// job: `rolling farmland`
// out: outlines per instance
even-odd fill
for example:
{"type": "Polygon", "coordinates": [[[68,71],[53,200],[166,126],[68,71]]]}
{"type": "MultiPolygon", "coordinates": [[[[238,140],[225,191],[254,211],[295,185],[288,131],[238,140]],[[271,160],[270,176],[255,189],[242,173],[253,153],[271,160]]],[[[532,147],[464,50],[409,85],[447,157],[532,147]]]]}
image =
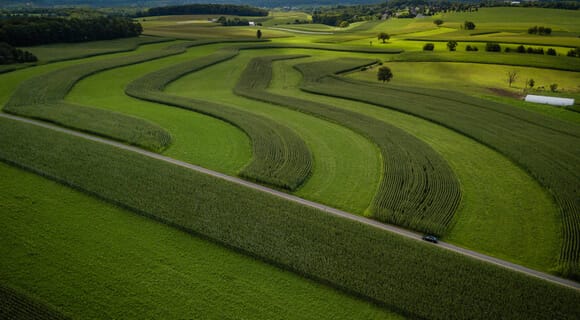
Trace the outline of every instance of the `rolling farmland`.
{"type": "MultiPolygon", "coordinates": [[[[443,160],[426,145],[402,131],[368,117],[335,108],[331,106],[294,98],[271,94],[265,91],[272,77],[271,61],[287,58],[283,56],[259,58],[252,60],[242,75],[235,91],[239,94],[256,99],[282,105],[338,123],[367,137],[379,147],[384,162],[382,182],[371,206],[372,215],[379,220],[425,232],[440,235],[444,234],[459,203],[460,197],[458,182],[443,160]]],[[[348,62],[333,61],[333,65],[341,67],[343,63],[349,66],[348,62]]],[[[373,63],[374,61],[360,61],[356,66],[373,63]]]]}
{"type": "MultiPolygon", "coordinates": [[[[527,168],[543,184],[552,191],[560,206],[563,222],[564,243],[561,254],[562,272],[575,277],[580,263],[580,250],[577,238],[580,234],[580,225],[577,221],[580,210],[577,206],[580,181],[577,176],[580,154],[575,146],[579,143],[580,131],[578,127],[568,123],[545,119],[533,113],[523,112],[517,109],[504,110],[501,105],[490,102],[485,102],[455,94],[452,98],[446,93],[388,89],[371,85],[371,90],[367,85],[364,95],[360,94],[360,83],[329,76],[323,80],[316,78],[306,83],[305,89],[312,92],[343,97],[375,104],[405,112],[436,122],[463,133],[504,153],[527,168]],[[429,103],[419,104],[415,95],[427,95],[431,98],[429,103]],[[408,107],[410,101],[414,101],[412,109],[408,107]],[[439,110],[433,108],[433,104],[441,106],[439,110]],[[388,94],[391,90],[397,94],[388,94]]],[[[323,63],[315,74],[320,75],[329,68],[327,63],[323,63]]],[[[308,67],[302,66],[303,70],[315,70],[317,66],[309,65],[308,67]]],[[[334,73],[342,70],[337,68],[334,73]]]]}
{"type": "Polygon", "coordinates": [[[580,119],[572,109],[528,105],[516,98],[527,92],[542,92],[545,88],[506,84],[503,73],[513,67],[563,84],[550,95],[578,97],[579,58],[565,56],[579,29],[571,11],[559,22],[551,9],[510,9],[518,19],[511,25],[502,24],[494,8],[478,12],[442,14],[444,27],[434,26],[431,18],[357,22],[343,29],[319,25],[284,25],[296,17],[309,19],[310,15],[281,13],[259,18],[263,39],[255,40],[256,26],[217,26],[209,16],[175,16],[141,20],[149,37],[73,46],[59,57],[47,58],[55,48],[69,48],[63,44],[26,48],[45,54],[37,65],[23,65],[0,72],[2,112],[50,123],[47,127],[14,118],[0,117],[0,173],[7,179],[0,183],[7,205],[0,205],[0,222],[7,231],[0,246],[7,259],[0,264],[0,314],[14,312],[48,318],[230,317],[271,318],[347,318],[576,319],[580,317],[578,284],[566,287],[507,268],[472,258],[467,252],[445,250],[454,244],[574,281],[580,279],[580,119]],[[424,42],[462,41],[461,47],[489,40],[512,45],[542,11],[557,31],[553,38],[521,37],[523,45],[558,45],[557,56],[506,53],[421,51],[424,42]],[[415,232],[411,239],[356,219],[342,218],[316,202],[415,232]],[[99,257],[99,264],[90,263],[81,243],[90,239],[109,244],[114,250],[85,245],[99,257]],[[376,82],[377,69],[402,64],[389,83],[376,82]],[[85,201],[95,201],[93,208],[106,216],[70,215],[85,201]],[[57,192],[75,193],[59,210],[49,209],[47,199],[60,198],[57,192]],[[445,242],[440,247],[417,240],[420,234],[438,235],[445,242]],[[472,34],[460,28],[462,19],[474,19],[481,29],[472,34]],[[55,188],[44,197],[30,196],[32,184],[55,188]],[[400,73],[414,73],[418,65],[430,70],[421,82],[416,74],[399,81],[400,73]],[[51,274],[35,285],[35,273],[49,266],[51,274]],[[376,42],[376,33],[388,30],[392,37],[387,43],[376,42]],[[480,78],[458,76],[487,65],[480,78]],[[111,303],[112,291],[131,298],[123,303],[111,303]],[[199,259],[172,247],[201,249],[199,259]],[[247,187],[239,178],[275,189],[247,187]],[[145,281],[134,275],[148,274],[148,258],[154,270],[145,281]],[[40,245],[43,234],[58,251],[40,245]],[[136,241],[126,243],[120,235],[129,231],[136,241]],[[150,240],[161,234],[170,241],[154,244],[150,240]],[[74,270],[74,276],[59,274],[59,268],[74,270]],[[203,260],[207,261],[197,274],[191,271],[203,260]],[[28,245],[38,249],[34,254],[24,254],[28,245]],[[69,249],[78,262],[63,257],[69,249]],[[307,206],[294,196],[315,202],[307,206]],[[210,175],[197,165],[218,172],[210,175]],[[168,293],[157,302],[160,291],[168,293]]]}

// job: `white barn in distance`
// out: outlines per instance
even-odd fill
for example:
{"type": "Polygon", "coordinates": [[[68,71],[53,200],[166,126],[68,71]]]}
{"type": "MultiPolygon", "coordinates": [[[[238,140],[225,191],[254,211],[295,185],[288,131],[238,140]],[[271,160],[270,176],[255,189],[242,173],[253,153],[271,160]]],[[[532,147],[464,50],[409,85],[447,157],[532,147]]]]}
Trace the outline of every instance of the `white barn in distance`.
{"type": "Polygon", "coordinates": [[[569,106],[574,105],[574,99],[566,98],[561,98],[546,96],[532,95],[528,95],[525,97],[525,101],[528,102],[547,104],[557,106],[569,106]]]}

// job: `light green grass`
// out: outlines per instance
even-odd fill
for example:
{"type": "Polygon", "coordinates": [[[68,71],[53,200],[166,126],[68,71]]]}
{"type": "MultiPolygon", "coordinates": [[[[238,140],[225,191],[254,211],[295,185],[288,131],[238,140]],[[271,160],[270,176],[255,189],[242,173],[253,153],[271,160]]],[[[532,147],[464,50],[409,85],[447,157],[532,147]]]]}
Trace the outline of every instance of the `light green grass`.
{"type": "MultiPolygon", "coordinates": [[[[478,96],[491,96],[504,102],[533,111],[538,112],[563,120],[580,123],[580,114],[556,107],[527,103],[514,97],[508,98],[496,95],[489,89],[498,89],[507,94],[523,96],[527,93],[524,90],[525,82],[530,79],[535,79],[535,88],[542,87],[549,91],[549,84],[557,83],[559,88],[557,96],[575,98],[580,97],[580,72],[574,72],[534,68],[501,65],[443,62],[394,62],[384,64],[393,70],[394,77],[392,81],[399,85],[461,91],[461,92],[478,96]],[[507,82],[507,72],[515,71],[519,74],[516,81],[510,88],[507,82]]],[[[352,73],[348,76],[360,80],[376,81],[377,73],[377,68],[372,68],[365,71],[352,73]]],[[[546,91],[533,90],[528,93],[543,95],[546,91]]]]}
{"type": "Polygon", "coordinates": [[[310,21],[312,17],[308,14],[303,12],[295,11],[279,11],[275,10],[269,12],[268,19],[262,22],[264,26],[287,25],[287,23],[292,23],[296,20],[302,21],[305,20],[310,21]]]}
{"type": "Polygon", "coordinates": [[[296,87],[301,78],[300,74],[290,67],[297,61],[281,61],[275,63],[274,81],[272,85],[272,91],[314,101],[318,101],[365,114],[399,127],[425,141],[448,161],[460,181],[463,193],[462,203],[455,217],[455,226],[451,228],[444,240],[469,248],[544,271],[549,271],[557,265],[561,240],[559,214],[549,195],[528,174],[498,153],[472,140],[454,132],[424,120],[390,110],[361,103],[309,94],[297,90],[296,87]]]}
{"type": "MultiPolygon", "coordinates": [[[[549,90],[549,84],[558,83],[558,87],[563,94],[567,92],[580,92],[580,73],[576,72],[534,68],[502,65],[446,62],[394,62],[384,64],[392,70],[395,76],[393,80],[399,85],[422,86],[443,89],[451,89],[467,93],[475,91],[480,92],[488,88],[498,88],[507,90],[516,94],[522,94],[526,80],[534,79],[536,88],[542,86],[549,90]],[[517,71],[518,77],[515,82],[509,87],[506,74],[511,71],[517,71]]],[[[376,81],[377,73],[377,68],[372,68],[362,72],[358,72],[348,75],[359,80],[376,81]]]]}
{"type": "Polygon", "coordinates": [[[135,116],[155,122],[170,132],[174,143],[163,153],[168,156],[229,174],[235,175],[251,158],[251,148],[249,138],[240,130],[229,124],[217,119],[197,113],[164,105],[138,100],[125,95],[124,90],[128,83],[146,74],[167,66],[208,54],[214,51],[218,45],[196,47],[189,49],[187,53],[136,65],[105,71],[81,80],[71,91],[65,100],[135,116]]]}
{"type": "Polygon", "coordinates": [[[284,319],[390,319],[398,317],[385,310],[222,247],[94,199],[50,181],[0,163],[0,226],[2,230],[0,234],[0,282],[22,289],[49,303],[73,318],[107,318],[138,319],[151,318],[182,319],[189,318],[222,319],[227,318],[284,319]]]}
{"type": "Polygon", "coordinates": [[[367,209],[378,186],[380,162],[378,151],[375,146],[359,135],[338,125],[280,107],[236,96],[231,91],[236,84],[242,71],[251,58],[256,55],[270,55],[293,51],[296,49],[283,49],[277,50],[243,51],[238,57],[184,77],[169,85],[167,89],[168,93],[213,101],[239,107],[272,119],[294,129],[307,143],[314,157],[313,175],[296,194],[300,196],[334,206],[346,210],[361,214],[367,209]]]}
{"type": "MultiPolygon", "coordinates": [[[[265,31],[266,26],[262,27],[257,26],[253,27],[247,26],[222,26],[217,23],[207,23],[204,21],[213,16],[206,15],[198,16],[186,15],[188,16],[174,16],[150,18],[149,17],[142,21],[144,35],[192,40],[216,38],[226,39],[241,38],[255,38],[258,29],[262,30],[263,34],[263,39],[275,38],[292,36],[292,34],[287,32],[272,30],[265,31]]],[[[262,17],[242,17],[250,21],[268,21],[268,18],[262,17]]]]}
{"type": "Polygon", "coordinates": [[[446,22],[457,23],[462,23],[467,20],[472,21],[476,24],[475,33],[481,28],[494,28],[499,29],[504,28],[525,30],[536,25],[541,26],[552,27],[554,31],[580,32],[580,25],[578,21],[580,14],[579,10],[565,10],[538,8],[526,8],[497,7],[493,8],[480,8],[477,12],[447,13],[434,18],[440,18],[446,22]]]}

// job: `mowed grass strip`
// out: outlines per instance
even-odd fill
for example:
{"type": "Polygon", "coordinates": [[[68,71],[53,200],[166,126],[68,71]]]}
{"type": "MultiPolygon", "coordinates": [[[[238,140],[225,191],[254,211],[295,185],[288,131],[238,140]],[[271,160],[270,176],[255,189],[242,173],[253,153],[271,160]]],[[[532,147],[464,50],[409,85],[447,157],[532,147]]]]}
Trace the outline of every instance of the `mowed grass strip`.
{"type": "MultiPolygon", "coordinates": [[[[454,216],[452,226],[443,238],[447,242],[451,243],[535,269],[551,273],[558,265],[559,251],[561,247],[561,223],[559,211],[550,194],[533,178],[509,159],[495,151],[461,134],[420,118],[389,109],[355,101],[307,93],[299,89],[303,76],[292,66],[300,61],[293,60],[281,60],[273,64],[274,77],[268,90],[280,94],[328,104],[356,112],[362,113],[398,127],[426,142],[449,163],[461,184],[462,198],[460,205],[454,216]]],[[[400,81],[401,75],[397,74],[396,83],[400,81]]],[[[310,59],[321,60],[325,58],[314,57],[310,59]]]]}
{"type": "Polygon", "coordinates": [[[5,106],[4,111],[14,114],[53,122],[68,127],[109,137],[155,151],[160,151],[166,148],[171,142],[171,137],[169,133],[153,123],[138,118],[87,106],[71,104],[63,101],[66,95],[79,80],[92,74],[117,67],[135,64],[181,53],[193,43],[182,43],[171,45],[165,49],[74,65],[30,78],[21,83],[5,106]]]}
{"type": "Polygon", "coordinates": [[[441,249],[422,242],[405,238],[348,220],[336,218],[323,212],[199,173],[116,148],[38,127],[2,118],[0,122],[5,139],[0,140],[0,158],[41,174],[186,231],[202,235],[251,255],[366,298],[412,317],[439,319],[457,318],[484,319],[505,317],[514,319],[545,318],[577,319],[580,315],[580,292],[550,283],[441,249]]]}
{"type": "Polygon", "coordinates": [[[58,310],[73,318],[90,319],[222,319],[227,318],[276,319],[396,319],[401,318],[387,310],[238,253],[201,238],[193,236],[93,198],[59,184],[0,162],[0,227],[3,231],[0,235],[0,313],[1,319],[52,319],[44,315],[53,314],[41,305],[28,303],[34,297],[35,301],[58,306],[58,310]],[[19,292],[5,290],[4,285],[14,286],[19,292]]]}
{"type": "MultiPolygon", "coordinates": [[[[333,76],[318,77],[318,82],[312,82],[304,89],[310,92],[355,100],[393,109],[417,116],[451,128],[495,149],[507,156],[531,173],[554,197],[560,208],[563,225],[563,243],[560,258],[560,271],[565,277],[580,278],[580,215],[580,205],[578,198],[580,183],[580,151],[577,147],[580,143],[580,129],[577,125],[542,116],[538,114],[475,98],[452,92],[424,89],[397,88],[333,76]]],[[[309,64],[305,67],[313,72],[318,69],[320,74],[331,69],[327,62],[309,64]]]]}
{"type": "MultiPolygon", "coordinates": [[[[340,124],[366,137],[379,147],[383,160],[382,177],[371,207],[372,216],[379,220],[438,235],[444,235],[461,198],[459,183],[454,174],[444,160],[426,144],[401,130],[376,119],[328,105],[297,98],[270,93],[266,90],[272,78],[272,61],[302,56],[271,56],[255,58],[250,62],[241,76],[235,90],[237,94],[254,99],[277,104],[340,124]]],[[[374,60],[362,61],[358,59],[358,63],[373,64],[374,60]]],[[[341,61],[334,60],[333,65],[341,65],[341,61]]],[[[306,75],[307,80],[312,76],[306,75]]],[[[344,65],[351,65],[348,61],[344,65]]]]}
{"type": "Polygon", "coordinates": [[[312,166],[312,156],[305,142],[295,133],[290,129],[269,119],[235,108],[220,104],[202,100],[182,97],[162,92],[168,84],[188,74],[232,58],[238,54],[239,50],[235,47],[225,48],[207,56],[161,69],[146,75],[130,83],[125,90],[127,94],[138,99],[165,104],[198,112],[220,119],[240,128],[251,138],[254,157],[251,162],[240,171],[239,175],[244,178],[292,191],[301,186],[310,175],[312,166]]]}
{"type": "MultiPolygon", "coordinates": [[[[41,302],[27,295],[12,288],[7,287],[0,282],[0,318],[5,319],[27,319],[50,320],[54,320],[69,319],[57,311],[51,306],[41,302]]],[[[8,257],[3,256],[3,260],[8,257]]]]}

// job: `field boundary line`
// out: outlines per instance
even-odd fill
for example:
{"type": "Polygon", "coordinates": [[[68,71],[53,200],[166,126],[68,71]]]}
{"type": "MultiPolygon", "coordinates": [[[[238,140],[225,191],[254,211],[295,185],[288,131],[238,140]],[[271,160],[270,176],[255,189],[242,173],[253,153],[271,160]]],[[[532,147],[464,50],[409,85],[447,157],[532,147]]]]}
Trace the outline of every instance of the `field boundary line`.
{"type": "MultiPolygon", "coordinates": [[[[328,214],[358,222],[379,229],[387,231],[418,241],[422,241],[422,234],[421,234],[356,215],[334,208],[279,191],[241,179],[188,163],[152,152],[108,139],[64,128],[52,124],[8,114],[0,112],[0,117],[34,125],[88,140],[105,144],[136,153],[151,158],[169,163],[205,174],[240,185],[273,195],[283,199],[326,212],[328,214]]],[[[514,271],[577,290],[580,290],[580,283],[538,271],[513,263],[443,242],[439,242],[436,246],[459,254],[506,268],[514,271]]]]}

